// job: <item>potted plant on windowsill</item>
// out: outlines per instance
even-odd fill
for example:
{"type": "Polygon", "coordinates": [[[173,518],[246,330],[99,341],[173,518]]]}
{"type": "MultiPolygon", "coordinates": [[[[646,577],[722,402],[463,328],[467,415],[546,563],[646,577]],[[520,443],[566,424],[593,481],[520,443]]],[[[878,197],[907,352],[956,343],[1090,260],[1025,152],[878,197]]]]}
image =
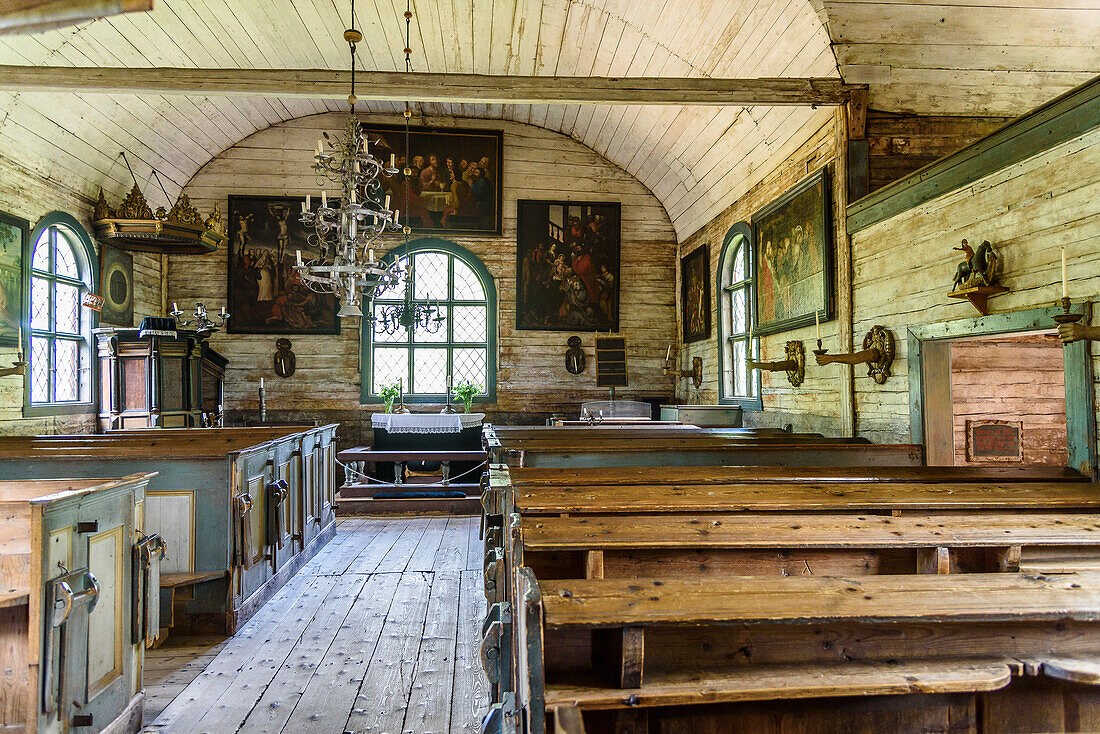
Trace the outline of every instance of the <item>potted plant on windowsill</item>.
{"type": "Polygon", "coordinates": [[[380,390],[379,394],[382,400],[384,407],[384,412],[388,414],[393,412],[393,408],[394,402],[398,399],[401,394],[401,386],[399,382],[396,382],[383,386],[380,390]]]}
{"type": "Polygon", "coordinates": [[[465,380],[454,387],[453,391],[455,398],[462,402],[465,413],[470,413],[474,397],[482,391],[481,385],[465,380]]]}

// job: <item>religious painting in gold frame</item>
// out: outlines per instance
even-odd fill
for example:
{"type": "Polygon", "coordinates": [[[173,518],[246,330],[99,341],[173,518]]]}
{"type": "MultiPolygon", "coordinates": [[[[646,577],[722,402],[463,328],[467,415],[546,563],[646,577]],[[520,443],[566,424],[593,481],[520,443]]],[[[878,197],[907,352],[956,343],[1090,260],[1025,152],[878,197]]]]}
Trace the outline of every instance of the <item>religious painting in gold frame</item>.
{"type": "Polygon", "coordinates": [[[711,329],[711,300],[709,254],[708,246],[704,244],[681,259],[681,324],[684,344],[709,338],[711,329]]]}
{"type": "Polygon", "coordinates": [[[833,241],[830,178],[827,166],[808,176],[778,199],[752,215],[755,281],[756,285],[754,335],[758,336],[786,331],[815,323],[815,313],[822,322],[832,318],[833,282],[833,241]]]}

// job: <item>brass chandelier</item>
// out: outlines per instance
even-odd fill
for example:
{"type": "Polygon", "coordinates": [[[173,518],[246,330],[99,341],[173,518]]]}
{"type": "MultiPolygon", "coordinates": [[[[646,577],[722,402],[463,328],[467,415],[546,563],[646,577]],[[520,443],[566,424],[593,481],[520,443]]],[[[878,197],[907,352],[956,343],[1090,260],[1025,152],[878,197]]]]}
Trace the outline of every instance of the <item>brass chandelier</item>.
{"type": "Polygon", "coordinates": [[[362,34],[354,28],[354,0],[352,0],[352,23],[343,35],[349,45],[351,58],[351,93],[348,97],[349,118],[343,134],[338,140],[327,133],[318,141],[312,168],[317,174],[321,197],[320,206],[315,212],[311,206],[311,197],[307,195],[300,221],[313,229],[307,240],[319,251],[317,257],[303,262],[301,251],[296,252],[295,272],[305,286],[316,292],[334,294],[341,303],[339,317],[362,317],[361,303],[370,304],[378,293],[397,285],[402,274],[397,261],[387,264],[376,258],[375,245],[385,232],[403,230],[399,222],[400,211],[389,209],[390,197],[384,194],[379,178],[384,173],[389,176],[397,174],[395,156],[391,154],[388,166],[370,152],[368,139],[355,115],[356,44],[362,41],[362,34]],[[339,201],[330,202],[325,187],[331,183],[337,184],[341,193],[339,201]]]}

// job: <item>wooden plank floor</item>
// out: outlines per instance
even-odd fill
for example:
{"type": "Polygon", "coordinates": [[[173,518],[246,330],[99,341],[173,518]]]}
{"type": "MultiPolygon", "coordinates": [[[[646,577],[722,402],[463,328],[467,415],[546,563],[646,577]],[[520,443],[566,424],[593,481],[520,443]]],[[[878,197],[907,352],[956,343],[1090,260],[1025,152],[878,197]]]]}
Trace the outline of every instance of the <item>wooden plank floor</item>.
{"type": "Polygon", "coordinates": [[[478,732],[487,701],[487,688],[478,657],[478,638],[485,611],[481,566],[483,561],[476,517],[340,518],[335,537],[232,638],[174,638],[146,655],[146,732],[291,732],[395,734],[440,734],[478,732]]]}

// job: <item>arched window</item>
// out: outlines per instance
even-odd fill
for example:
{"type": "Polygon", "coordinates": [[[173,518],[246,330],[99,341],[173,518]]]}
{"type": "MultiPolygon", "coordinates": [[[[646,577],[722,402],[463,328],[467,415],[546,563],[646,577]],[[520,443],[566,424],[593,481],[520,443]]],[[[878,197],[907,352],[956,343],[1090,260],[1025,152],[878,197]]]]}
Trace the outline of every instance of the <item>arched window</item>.
{"type": "Polygon", "coordinates": [[[29,241],[30,252],[23,257],[30,266],[26,292],[29,329],[28,369],[26,375],[27,413],[86,409],[93,401],[93,364],[92,341],[93,313],[82,306],[83,295],[94,290],[97,274],[95,252],[87,232],[72,216],[57,211],[41,219],[29,241]]]}
{"type": "MultiPolygon", "coordinates": [[[[407,400],[413,402],[441,402],[446,400],[448,375],[453,386],[467,380],[482,386],[479,400],[495,399],[496,365],[496,293],[492,278],[482,263],[472,253],[453,243],[433,238],[419,240],[393,250],[386,258],[401,258],[403,270],[408,271],[411,259],[413,274],[413,299],[420,303],[438,305],[444,318],[437,331],[399,329],[390,334],[367,318],[363,320],[363,346],[364,354],[361,393],[363,403],[379,402],[381,388],[402,380],[407,400]]],[[[404,279],[399,286],[380,295],[373,304],[373,316],[379,321],[383,310],[403,303],[405,290],[404,279]]]]}
{"type": "Polygon", "coordinates": [[[747,370],[747,361],[757,355],[757,340],[752,337],[755,290],[755,279],[750,226],[745,223],[737,223],[727,232],[719,260],[718,279],[719,343],[722,374],[720,384],[720,401],[724,403],[738,403],[744,407],[757,408],[761,407],[758,373],[747,370]]]}

